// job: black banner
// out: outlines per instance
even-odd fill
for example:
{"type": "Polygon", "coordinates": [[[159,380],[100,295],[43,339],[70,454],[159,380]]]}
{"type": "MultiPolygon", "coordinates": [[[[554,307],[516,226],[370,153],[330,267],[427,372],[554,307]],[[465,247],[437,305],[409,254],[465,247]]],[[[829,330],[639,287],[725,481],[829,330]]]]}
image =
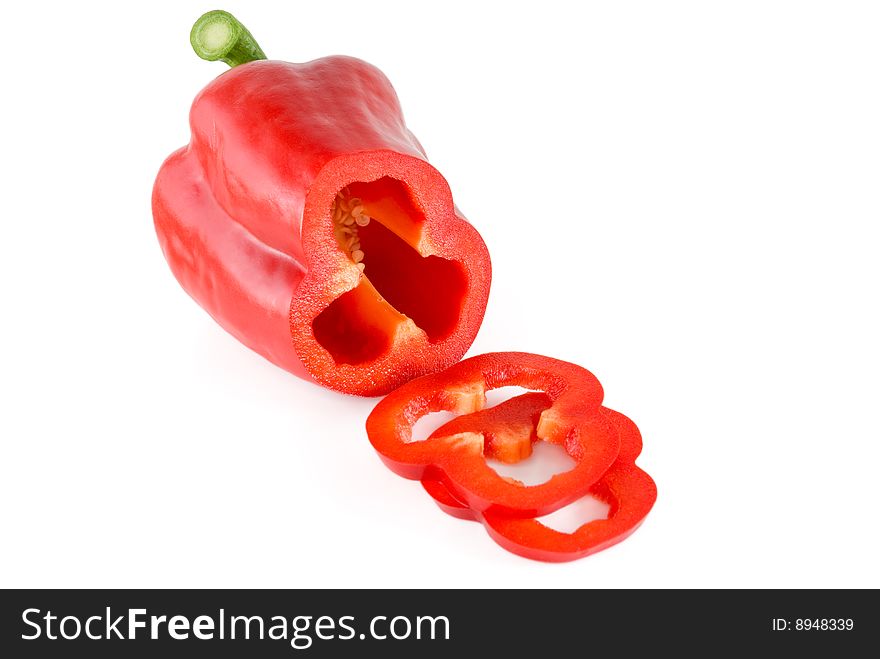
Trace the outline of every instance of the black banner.
{"type": "Polygon", "coordinates": [[[614,650],[617,656],[626,656],[645,646],[672,651],[688,649],[796,650],[840,652],[873,646],[878,624],[877,591],[807,590],[727,591],[711,590],[589,591],[512,590],[472,591],[450,590],[8,590],[0,593],[0,655],[10,657],[60,657],[74,654],[92,657],[148,656],[177,657],[217,655],[268,657],[339,656],[378,652],[385,656],[408,656],[415,652],[434,654],[487,647],[496,653],[546,653],[571,648],[583,653],[614,650]]]}

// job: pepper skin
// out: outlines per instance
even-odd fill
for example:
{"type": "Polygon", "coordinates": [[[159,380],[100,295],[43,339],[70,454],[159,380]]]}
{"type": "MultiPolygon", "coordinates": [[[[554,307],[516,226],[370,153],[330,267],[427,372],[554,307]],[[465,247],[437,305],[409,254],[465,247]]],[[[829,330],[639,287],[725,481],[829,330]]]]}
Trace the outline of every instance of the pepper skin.
{"type": "Polygon", "coordinates": [[[603,391],[598,381],[586,368],[531,353],[489,353],[465,360],[442,372],[430,374],[407,383],[380,401],[367,419],[366,430],[372,445],[388,467],[400,475],[414,480],[432,479],[441,482],[455,499],[476,511],[490,511],[504,516],[529,518],[547,514],[587,494],[619,456],[619,436],[613,424],[601,410],[603,391]],[[533,438],[560,444],[576,462],[572,470],[555,475],[544,484],[529,486],[502,477],[485,463],[486,455],[516,460],[528,455],[533,438]],[[411,442],[413,424],[424,414],[444,410],[470,416],[468,427],[456,427],[456,420],[424,441],[411,442]],[[483,411],[486,390],[511,385],[542,391],[509,416],[505,411],[520,403],[507,403],[505,409],[483,411]],[[534,430],[517,436],[524,423],[534,421],[534,430]],[[499,430],[498,420],[510,421],[499,430]]]}
{"type": "MultiPolygon", "coordinates": [[[[610,507],[608,518],[586,522],[572,533],[559,532],[546,526],[536,519],[524,519],[501,514],[493,510],[480,511],[472,510],[453,495],[440,479],[430,475],[422,479],[423,487],[435,500],[441,509],[455,517],[482,522],[494,541],[511,552],[527,558],[549,562],[562,562],[574,560],[597,552],[622,541],[636,530],[653,507],[657,494],[656,485],[648,474],[634,464],[641,451],[642,442],[638,427],[624,415],[604,407],[602,412],[614,425],[620,435],[620,452],[614,464],[590,490],[588,494],[608,503],[610,507]]],[[[462,423],[467,424],[467,417],[461,417],[462,423]]]]}
{"type": "Polygon", "coordinates": [[[447,181],[427,162],[423,148],[405,125],[396,94],[386,77],[375,67],[351,57],[333,56],[302,64],[266,60],[246,61],[217,77],[195,99],[190,113],[191,143],[170,156],[161,167],[153,191],[153,216],[161,248],[178,282],[221,326],[250,348],[290,372],[344,393],[371,396],[385,394],[415,377],[456,363],[471,345],[482,321],[492,277],[489,256],[483,241],[455,207],[447,181]]]}

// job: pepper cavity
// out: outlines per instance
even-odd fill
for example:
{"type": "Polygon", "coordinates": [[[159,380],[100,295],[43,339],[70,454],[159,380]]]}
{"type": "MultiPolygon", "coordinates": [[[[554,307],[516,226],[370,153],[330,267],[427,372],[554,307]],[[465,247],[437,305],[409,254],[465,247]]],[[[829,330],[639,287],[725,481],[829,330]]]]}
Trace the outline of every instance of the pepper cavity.
{"type": "MultiPolygon", "coordinates": [[[[407,184],[390,176],[372,180],[350,180],[335,191],[328,209],[332,223],[333,238],[326,234],[326,241],[334,240],[349,266],[355,265],[362,273],[354,288],[342,292],[310,321],[314,338],[336,364],[362,365],[381,358],[397,342],[426,340],[430,345],[444,340],[457,325],[468,283],[461,261],[423,252],[433,248],[425,232],[427,219],[422,206],[407,184]]],[[[323,223],[320,230],[329,232],[323,223]]]]}
{"type": "Polygon", "coordinates": [[[365,266],[363,262],[364,254],[358,234],[358,228],[369,225],[371,218],[365,213],[363,204],[360,198],[350,196],[349,188],[347,187],[337,193],[332,209],[332,214],[334,225],[334,234],[340,247],[352,260],[363,273],[365,266]]]}

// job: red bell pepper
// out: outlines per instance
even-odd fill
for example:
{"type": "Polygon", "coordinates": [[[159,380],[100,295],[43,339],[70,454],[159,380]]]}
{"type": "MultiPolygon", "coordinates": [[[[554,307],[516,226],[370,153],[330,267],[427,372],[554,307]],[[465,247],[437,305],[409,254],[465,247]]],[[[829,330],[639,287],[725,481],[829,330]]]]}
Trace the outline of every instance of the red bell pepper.
{"type": "Polygon", "coordinates": [[[492,273],[488,253],[479,235],[456,210],[447,181],[427,162],[423,149],[404,123],[396,94],[386,77],[375,67],[351,57],[333,56],[302,64],[267,60],[249,32],[227,12],[209,12],[194,25],[191,41],[200,57],[225,61],[234,67],[211,82],[195,99],[190,114],[192,140],[163,163],[153,190],[153,212],[158,239],[172,271],[185,290],[236,338],[271,361],[297,375],[347,393],[365,395],[385,394],[416,376],[457,363],[473,341],[483,318],[492,273]]]}
{"type": "Polygon", "coordinates": [[[411,479],[433,479],[442,482],[454,498],[474,510],[515,517],[536,517],[553,511],[585,495],[600,480],[619,454],[619,438],[613,423],[601,412],[602,386],[590,372],[573,364],[528,353],[490,353],[465,360],[440,373],[430,374],[407,383],[383,399],[370,414],[366,423],[368,438],[387,466],[397,473],[411,479]],[[486,455],[512,460],[528,455],[533,438],[560,444],[575,461],[575,467],[539,485],[528,486],[502,477],[485,463],[486,455]],[[411,441],[413,423],[424,414],[443,410],[472,415],[449,423],[443,432],[418,443],[411,441]],[[483,411],[486,390],[513,385],[544,392],[505,405],[483,411]]]}
{"type": "MultiPolygon", "coordinates": [[[[549,528],[536,519],[525,519],[503,514],[491,509],[480,511],[471,509],[454,495],[437,475],[427,475],[421,480],[425,489],[443,510],[453,516],[482,522],[491,536],[498,544],[512,552],[528,558],[552,562],[570,561],[599,551],[622,541],[636,530],[650,511],[656,499],[657,492],[655,484],[648,474],[634,464],[641,451],[642,441],[637,426],[624,415],[603,407],[602,412],[614,425],[620,436],[620,452],[614,464],[597,483],[591,487],[588,494],[610,504],[609,518],[585,523],[572,533],[563,533],[549,528]]],[[[520,426],[526,412],[540,412],[542,402],[538,400],[526,400],[529,394],[508,401],[506,410],[496,413],[496,419],[502,424],[520,426]]],[[[469,415],[453,420],[463,427],[485,427],[485,420],[469,415]]],[[[434,434],[443,434],[445,428],[441,428],[434,434]]]]}

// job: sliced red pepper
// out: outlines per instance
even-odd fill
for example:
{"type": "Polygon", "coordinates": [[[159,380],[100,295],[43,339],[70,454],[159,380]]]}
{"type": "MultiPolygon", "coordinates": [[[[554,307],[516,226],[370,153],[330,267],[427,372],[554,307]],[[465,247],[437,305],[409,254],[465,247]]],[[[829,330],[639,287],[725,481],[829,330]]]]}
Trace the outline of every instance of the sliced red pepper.
{"type": "Polygon", "coordinates": [[[478,511],[490,510],[516,517],[533,517],[549,513],[585,495],[617,458],[620,443],[615,427],[601,411],[602,387],[590,372],[574,364],[527,353],[491,353],[467,359],[442,372],[423,376],[392,392],[377,405],[367,420],[367,436],[387,466],[397,473],[411,479],[433,478],[442,482],[457,500],[478,511]],[[502,477],[485,463],[485,455],[505,458],[528,454],[533,434],[539,439],[561,445],[576,462],[572,470],[555,475],[543,484],[530,486],[502,477]],[[462,427],[451,421],[442,436],[435,434],[425,441],[411,442],[413,424],[424,414],[443,410],[472,415],[474,426],[462,427]],[[485,405],[485,390],[514,385],[544,393],[530,396],[523,402],[509,403],[500,411],[490,409],[479,412],[485,405]],[[524,439],[516,434],[537,413],[537,420],[524,439]],[[491,432],[499,420],[505,423],[491,432]]]}
{"type": "Polygon", "coordinates": [[[542,413],[554,403],[545,392],[533,392],[514,397],[493,407],[457,417],[438,428],[428,439],[436,437],[440,438],[465,433],[482,433],[484,441],[483,453],[485,457],[490,458],[506,463],[515,463],[531,456],[533,443],[539,440],[536,429],[542,413]]]}
{"type": "MultiPolygon", "coordinates": [[[[443,510],[453,516],[482,522],[491,536],[498,544],[512,552],[531,559],[553,562],[570,561],[599,551],[620,542],[635,531],[652,508],[657,496],[656,486],[648,474],[634,464],[641,450],[642,442],[638,427],[624,415],[604,407],[602,411],[618,430],[620,438],[620,453],[614,464],[598,482],[587,493],[611,505],[608,518],[585,523],[572,533],[559,532],[546,526],[536,519],[525,519],[503,514],[491,508],[483,511],[473,510],[455,496],[439,477],[428,474],[421,480],[425,489],[443,510]]],[[[459,418],[463,428],[469,424],[468,416],[459,418]]],[[[520,400],[520,408],[531,404],[520,400]]]]}
{"type": "MultiPolygon", "coordinates": [[[[428,438],[440,438],[464,432],[481,432],[485,438],[484,455],[506,463],[515,463],[531,455],[533,442],[538,441],[536,429],[542,412],[553,404],[544,392],[533,392],[514,397],[493,407],[469,414],[458,416],[435,430],[428,438]]],[[[422,484],[441,509],[451,516],[472,521],[478,520],[478,514],[454,497],[438,476],[426,474],[422,479],[422,484]]]]}
{"type": "Polygon", "coordinates": [[[423,149],[404,123],[396,94],[386,77],[375,67],[351,57],[329,57],[302,64],[268,61],[247,30],[227,12],[206,13],[193,28],[192,43],[201,57],[223,60],[234,67],[211,82],[195,99],[190,114],[192,141],[165,160],[153,189],[153,213],[160,244],[173,273],[185,290],[237,339],[271,361],[297,375],[347,393],[367,395],[384,394],[416,376],[457,363],[473,341],[483,318],[492,273],[488,253],[479,235],[456,210],[447,181],[427,161],[423,149]]]}

